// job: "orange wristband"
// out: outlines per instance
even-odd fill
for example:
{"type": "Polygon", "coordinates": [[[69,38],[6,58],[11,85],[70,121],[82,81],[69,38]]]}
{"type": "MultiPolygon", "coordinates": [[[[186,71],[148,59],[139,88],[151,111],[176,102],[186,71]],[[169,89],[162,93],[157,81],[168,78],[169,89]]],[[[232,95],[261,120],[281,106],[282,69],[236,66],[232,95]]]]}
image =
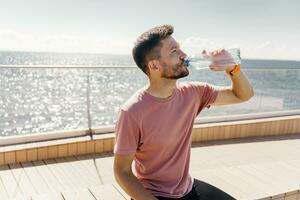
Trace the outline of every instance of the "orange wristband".
{"type": "Polygon", "coordinates": [[[240,66],[242,65],[238,64],[231,70],[226,70],[226,73],[232,76],[236,74],[236,73],[240,71],[240,66]]]}

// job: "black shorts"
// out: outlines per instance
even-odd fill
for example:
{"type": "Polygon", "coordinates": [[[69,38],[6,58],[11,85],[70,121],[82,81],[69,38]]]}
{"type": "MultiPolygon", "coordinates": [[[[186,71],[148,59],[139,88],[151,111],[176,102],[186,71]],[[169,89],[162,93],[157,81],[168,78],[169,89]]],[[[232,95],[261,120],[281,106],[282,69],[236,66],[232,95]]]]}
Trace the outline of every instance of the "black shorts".
{"type": "Polygon", "coordinates": [[[225,192],[209,184],[199,180],[195,179],[194,178],[194,182],[192,190],[187,194],[183,197],[175,199],[176,198],[168,198],[164,197],[156,196],[157,199],[162,200],[235,200],[235,198],[234,198],[225,192]]]}

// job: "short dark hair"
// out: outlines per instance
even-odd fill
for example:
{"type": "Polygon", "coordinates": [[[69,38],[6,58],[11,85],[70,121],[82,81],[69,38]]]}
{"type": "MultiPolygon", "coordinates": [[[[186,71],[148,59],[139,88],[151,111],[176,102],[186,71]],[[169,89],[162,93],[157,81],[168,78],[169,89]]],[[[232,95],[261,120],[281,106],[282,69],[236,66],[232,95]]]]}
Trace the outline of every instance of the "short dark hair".
{"type": "Polygon", "coordinates": [[[160,58],[161,40],[165,39],[168,36],[172,35],[174,29],[172,25],[161,25],[163,26],[158,26],[150,29],[139,36],[136,42],[132,51],[132,55],[135,62],[140,69],[147,75],[148,75],[148,71],[147,67],[148,61],[152,59],[156,59],[160,58]]]}

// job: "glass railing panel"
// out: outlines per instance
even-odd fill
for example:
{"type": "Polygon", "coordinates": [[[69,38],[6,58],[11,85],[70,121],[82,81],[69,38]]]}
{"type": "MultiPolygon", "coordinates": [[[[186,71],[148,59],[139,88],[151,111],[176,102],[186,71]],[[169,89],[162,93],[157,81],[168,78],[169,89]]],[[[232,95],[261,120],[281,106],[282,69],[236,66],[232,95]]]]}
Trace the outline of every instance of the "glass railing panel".
{"type": "MultiPolygon", "coordinates": [[[[212,107],[209,109],[204,109],[200,116],[224,116],[242,114],[256,113],[300,109],[300,69],[251,69],[247,68],[243,70],[253,86],[256,95],[249,101],[239,104],[216,107],[212,107]]],[[[147,83],[147,78],[138,68],[120,68],[118,69],[98,69],[93,71],[93,78],[91,79],[93,91],[92,92],[91,110],[92,122],[93,127],[97,127],[110,125],[114,125],[117,112],[119,108],[130,96],[147,83]]],[[[226,76],[223,72],[212,72],[208,70],[192,70],[189,76],[179,81],[197,81],[206,82],[220,86],[229,86],[231,83],[230,78],[226,76]]]]}
{"type": "Polygon", "coordinates": [[[73,130],[87,127],[87,114],[86,93],[87,83],[86,76],[87,70],[83,69],[37,68],[1,68],[0,79],[0,128],[1,136],[14,135],[21,135],[31,133],[36,133],[57,131],[66,130],[73,130]]]}
{"type": "MultiPolygon", "coordinates": [[[[1,136],[69,130],[82,129],[88,129],[90,124],[92,129],[105,126],[112,126],[115,124],[117,112],[122,104],[140,88],[144,86],[148,81],[146,76],[137,67],[97,68],[3,68],[2,66],[0,76],[0,128],[1,136]]],[[[255,96],[247,102],[239,104],[217,107],[212,107],[201,112],[200,117],[211,116],[224,116],[242,114],[293,110],[300,109],[300,69],[278,68],[267,69],[257,68],[245,68],[244,71],[254,88],[255,96]]],[[[189,76],[179,81],[199,81],[221,86],[229,86],[231,83],[230,78],[222,72],[212,72],[209,70],[201,70],[203,71],[192,70],[189,76]]]]}
{"type": "MultiPolygon", "coordinates": [[[[254,97],[248,101],[243,103],[239,104],[217,107],[212,107],[208,110],[206,109],[200,114],[203,116],[226,115],[240,114],[257,113],[265,112],[284,111],[291,110],[300,109],[300,69],[290,69],[245,69],[243,70],[253,86],[255,93],[254,97]]],[[[212,77],[204,79],[217,85],[230,85],[230,80],[223,75],[219,76],[216,74],[210,76],[216,76],[214,80],[212,80],[212,77]]]]}
{"type": "Polygon", "coordinates": [[[144,86],[147,82],[146,76],[136,67],[134,68],[108,68],[96,69],[90,70],[90,86],[91,90],[90,94],[91,98],[91,111],[92,127],[108,126],[115,124],[116,116],[119,109],[122,104],[132,95],[140,88],[144,86]]]}

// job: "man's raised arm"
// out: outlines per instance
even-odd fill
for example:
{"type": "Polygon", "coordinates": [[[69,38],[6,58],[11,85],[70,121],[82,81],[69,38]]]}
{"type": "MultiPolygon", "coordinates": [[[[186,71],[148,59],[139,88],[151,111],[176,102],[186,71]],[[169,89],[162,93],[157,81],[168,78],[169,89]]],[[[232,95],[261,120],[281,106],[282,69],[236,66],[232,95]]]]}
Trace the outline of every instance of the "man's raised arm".
{"type": "Polygon", "coordinates": [[[212,106],[221,105],[225,105],[239,103],[249,100],[254,94],[253,88],[252,87],[242,70],[239,70],[237,73],[232,76],[230,74],[230,76],[232,83],[231,87],[225,87],[218,89],[218,95],[212,106]]]}

